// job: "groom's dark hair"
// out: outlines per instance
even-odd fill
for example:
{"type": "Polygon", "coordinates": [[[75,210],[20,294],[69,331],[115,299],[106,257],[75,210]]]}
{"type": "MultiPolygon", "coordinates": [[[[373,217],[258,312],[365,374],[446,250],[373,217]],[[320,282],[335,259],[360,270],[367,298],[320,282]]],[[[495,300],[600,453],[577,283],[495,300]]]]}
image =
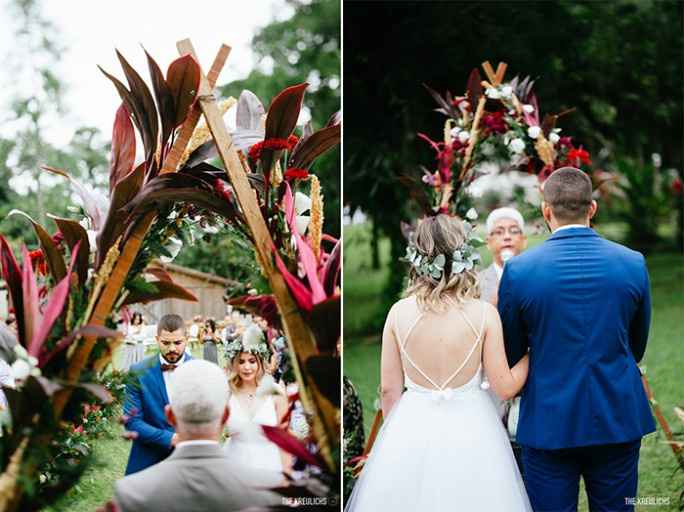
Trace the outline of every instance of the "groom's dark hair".
{"type": "Polygon", "coordinates": [[[561,222],[583,221],[587,216],[592,199],[592,185],[591,180],[585,172],[573,167],[563,167],[553,172],[544,184],[543,192],[544,200],[550,207],[556,219],[561,222]]]}
{"type": "Polygon", "coordinates": [[[157,334],[159,335],[163,331],[174,332],[182,328],[185,331],[185,324],[182,317],[176,314],[168,314],[163,316],[162,316],[158,323],[157,328],[157,334]]]}

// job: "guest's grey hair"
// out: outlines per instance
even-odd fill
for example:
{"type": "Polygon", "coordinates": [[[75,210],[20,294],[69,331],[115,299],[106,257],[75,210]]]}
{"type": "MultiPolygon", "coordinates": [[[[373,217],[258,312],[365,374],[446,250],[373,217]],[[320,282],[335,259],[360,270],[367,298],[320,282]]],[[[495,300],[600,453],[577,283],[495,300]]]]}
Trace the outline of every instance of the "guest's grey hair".
{"type": "Polygon", "coordinates": [[[0,358],[11,365],[16,360],[16,355],[14,348],[18,342],[15,333],[7,326],[3,323],[0,323],[0,358]]]}
{"type": "Polygon", "coordinates": [[[220,421],[228,402],[229,389],[227,376],[219,366],[208,361],[200,360],[190,360],[179,366],[174,372],[174,376],[170,399],[170,405],[177,420],[190,434],[209,429],[220,427],[220,421]]]}

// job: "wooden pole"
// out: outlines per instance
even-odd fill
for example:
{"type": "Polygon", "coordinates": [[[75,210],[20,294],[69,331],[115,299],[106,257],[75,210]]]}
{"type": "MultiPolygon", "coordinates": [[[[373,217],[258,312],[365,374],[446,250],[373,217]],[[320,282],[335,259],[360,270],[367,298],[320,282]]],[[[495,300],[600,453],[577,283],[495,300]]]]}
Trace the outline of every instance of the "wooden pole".
{"type": "MultiPolygon", "coordinates": [[[[122,253],[117,260],[103,292],[98,299],[89,323],[102,326],[109,315],[145,237],[155,217],[155,212],[150,212],[139,220],[133,233],[125,242],[122,253]]],[[[178,137],[165,161],[161,172],[176,172],[176,167],[201,116],[201,111],[196,101],[184,123],[178,137]]],[[[84,337],[70,361],[66,376],[67,381],[76,382],[85,367],[97,340],[95,337],[84,337]]],[[[230,52],[230,47],[223,45],[219,51],[210,70],[207,80],[211,79],[210,86],[214,86],[220,72],[223,67],[230,52]]],[[[54,405],[55,417],[59,418],[71,394],[68,388],[56,394],[54,405]]]]}
{"type": "MultiPolygon", "coordinates": [[[[314,434],[319,442],[322,456],[332,471],[336,470],[329,445],[338,432],[337,412],[334,406],[321,394],[311,379],[304,380],[301,363],[317,353],[314,336],[308,326],[304,321],[291,295],[283,277],[274,265],[272,255],[274,245],[258,204],[256,193],[251,187],[232,139],[226,128],[208,80],[201,74],[198,100],[226,171],[253,238],[258,260],[274,294],[291,353],[296,357],[292,358],[293,368],[298,381],[300,398],[306,411],[312,414],[314,434]]],[[[177,43],[177,48],[182,55],[190,54],[197,58],[193,45],[188,38],[177,43]]]]}

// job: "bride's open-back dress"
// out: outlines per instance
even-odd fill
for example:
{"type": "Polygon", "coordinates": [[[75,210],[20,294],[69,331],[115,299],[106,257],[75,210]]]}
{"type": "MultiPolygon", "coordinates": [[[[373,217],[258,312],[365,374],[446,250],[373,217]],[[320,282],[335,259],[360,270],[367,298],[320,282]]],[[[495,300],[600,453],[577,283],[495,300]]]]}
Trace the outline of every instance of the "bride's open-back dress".
{"type": "Polygon", "coordinates": [[[532,511],[515,461],[507,434],[491,399],[482,387],[482,348],[485,314],[484,303],[475,300],[466,308],[454,304],[445,314],[420,312],[415,297],[409,297],[396,304],[388,319],[400,352],[406,390],[392,408],[381,429],[363,470],[346,507],[345,512],[375,512],[381,510],[415,512],[463,511],[504,512],[532,511]],[[465,312],[482,314],[478,330],[465,312]]]}

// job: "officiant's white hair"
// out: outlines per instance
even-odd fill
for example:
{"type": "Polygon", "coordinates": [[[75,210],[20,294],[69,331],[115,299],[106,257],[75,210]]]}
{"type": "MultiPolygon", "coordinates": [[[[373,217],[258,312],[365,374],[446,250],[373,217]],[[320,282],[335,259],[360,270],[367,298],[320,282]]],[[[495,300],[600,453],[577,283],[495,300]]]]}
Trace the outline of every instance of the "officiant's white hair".
{"type": "Polygon", "coordinates": [[[521,230],[524,230],[524,220],[521,214],[517,209],[510,207],[501,207],[492,211],[487,218],[486,225],[487,235],[491,234],[497,221],[504,219],[511,219],[517,223],[521,230]]]}
{"type": "Polygon", "coordinates": [[[208,361],[194,359],[184,363],[174,371],[173,385],[171,390],[170,405],[177,420],[189,431],[197,431],[212,427],[218,426],[228,402],[228,380],[222,369],[217,365],[208,361]]]}

